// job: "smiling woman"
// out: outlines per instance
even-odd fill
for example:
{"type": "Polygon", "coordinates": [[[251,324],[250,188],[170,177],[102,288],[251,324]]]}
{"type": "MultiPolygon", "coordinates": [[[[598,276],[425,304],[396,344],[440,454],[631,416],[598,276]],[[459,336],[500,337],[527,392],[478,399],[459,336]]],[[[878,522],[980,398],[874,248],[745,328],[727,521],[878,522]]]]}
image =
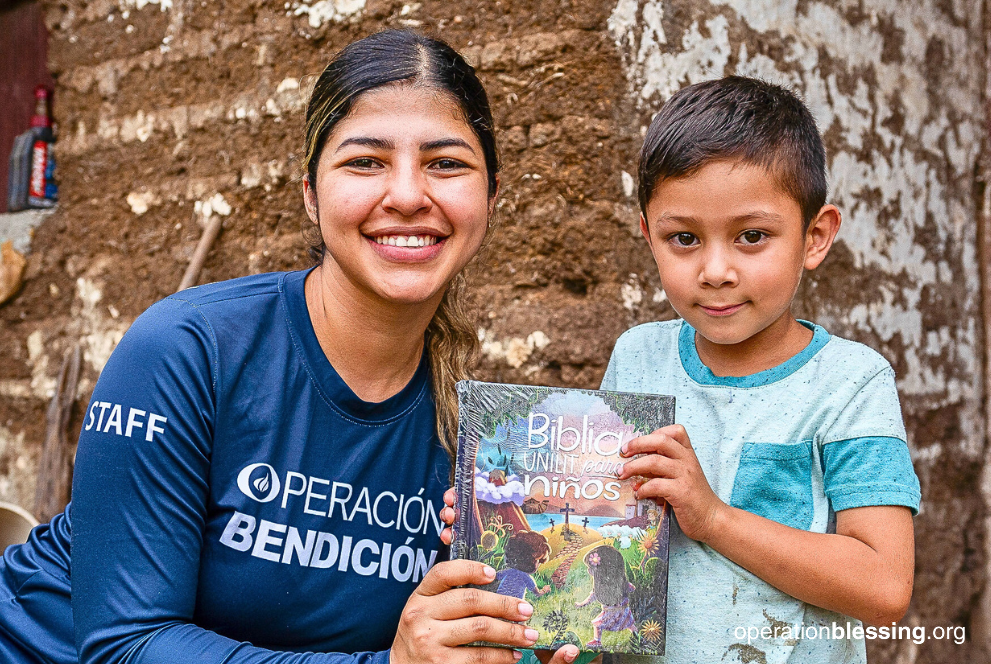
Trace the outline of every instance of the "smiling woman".
{"type": "MultiPolygon", "coordinates": [[[[439,513],[450,472],[456,417],[453,383],[467,374],[478,342],[461,302],[461,271],[482,245],[498,187],[496,151],[487,97],[472,69],[445,43],[393,30],[353,43],[336,56],[317,82],[307,115],[304,202],[314,230],[315,267],[307,271],[254,276],[183,291],[156,304],[140,316],[119,344],[95,388],[78,447],[72,505],[50,523],[36,528],[26,545],[8,548],[0,565],[0,660],[7,662],[277,663],[466,661],[511,663],[520,657],[513,649],[458,647],[479,640],[525,648],[538,634],[522,625],[533,609],[523,601],[457,586],[492,582],[495,571],[470,561],[444,561],[439,513]]],[[[573,661],[578,651],[572,645],[556,652],[557,661],[573,661]]]]}

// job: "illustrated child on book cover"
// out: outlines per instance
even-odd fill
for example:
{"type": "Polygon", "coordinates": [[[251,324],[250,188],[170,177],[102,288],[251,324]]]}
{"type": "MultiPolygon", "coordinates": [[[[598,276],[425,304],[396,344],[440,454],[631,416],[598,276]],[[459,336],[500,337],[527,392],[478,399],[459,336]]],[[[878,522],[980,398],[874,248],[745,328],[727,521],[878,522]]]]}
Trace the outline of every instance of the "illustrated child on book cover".
{"type": "Polygon", "coordinates": [[[585,645],[594,647],[601,646],[602,631],[618,632],[628,630],[632,633],[636,633],[636,624],[630,607],[629,594],[637,588],[628,581],[624,559],[621,553],[611,546],[600,546],[586,554],[584,561],[592,578],[592,591],[586,599],[576,604],[580,608],[594,601],[602,604],[602,610],[592,621],[594,637],[585,645]]]}
{"type": "Polygon", "coordinates": [[[550,591],[550,585],[545,585],[538,589],[532,576],[540,565],[548,560],[551,549],[545,536],[538,532],[522,531],[511,536],[505,546],[504,560],[507,567],[499,571],[495,577],[499,584],[497,593],[523,599],[527,590],[536,595],[543,595],[550,591]]]}

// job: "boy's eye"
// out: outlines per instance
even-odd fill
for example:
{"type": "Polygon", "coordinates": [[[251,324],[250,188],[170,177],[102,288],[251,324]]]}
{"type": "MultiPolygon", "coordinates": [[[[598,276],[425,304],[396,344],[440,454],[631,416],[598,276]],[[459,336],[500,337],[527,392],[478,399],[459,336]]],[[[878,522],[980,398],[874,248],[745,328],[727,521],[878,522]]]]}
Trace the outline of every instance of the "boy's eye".
{"type": "Polygon", "coordinates": [[[740,238],[741,238],[744,244],[757,244],[763,240],[765,236],[765,233],[755,230],[748,230],[741,234],[740,238]]]}
{"type": "Polygon", "coordinates": [[[692,246],[697,242],[697,238],[693,234],[689,233],[678,233],[672,237],[673,241],[680,246],[692,246]]]}

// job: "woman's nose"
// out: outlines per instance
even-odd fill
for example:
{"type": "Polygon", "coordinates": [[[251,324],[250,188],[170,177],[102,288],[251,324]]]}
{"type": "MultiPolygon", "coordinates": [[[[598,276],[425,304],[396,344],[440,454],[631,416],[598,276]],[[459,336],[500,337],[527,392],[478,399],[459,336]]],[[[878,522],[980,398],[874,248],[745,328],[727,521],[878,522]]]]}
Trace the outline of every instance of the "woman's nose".
{"type": "Polygon", "coordinates": [[[429,193],[429,184],[418,165],[404,164],[398,164],[393,171],[389,179],[387,190],[382,202],[383,207],[390,209],[404,216],[409,217],[430,207],[432,203],[429,193]]]}

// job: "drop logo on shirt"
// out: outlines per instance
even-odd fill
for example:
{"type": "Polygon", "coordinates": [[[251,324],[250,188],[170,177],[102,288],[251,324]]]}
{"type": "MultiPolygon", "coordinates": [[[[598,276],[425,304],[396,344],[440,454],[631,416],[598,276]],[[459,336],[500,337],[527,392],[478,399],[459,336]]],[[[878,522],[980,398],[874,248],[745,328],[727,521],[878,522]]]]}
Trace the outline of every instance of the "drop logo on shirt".
{"type": "Polygon", "coordinates": [[[281,486],[278,475],[271,465],[264,463],[255,463],[245,467],[239,474],[237,480],[238,488],[248,497],[262,503],[270,502],[278,496],[281,486]],[[251,481],[251,474],[258,469],[265,469],[265,474],[251,481]]]}
{"type": "Polygon", "coordinates": [[[438,537],[445,526],[438,515],[444,504],[423,497],[425,487],[412,496],[387,490],[375,491],[369,488],[289,471],[281,475],[270,463],[258,462],[247,465],[237,474],[237,489],[253,502],[264,504],[279,500],[278,509],[286,512],[287,520],[295,513],[324,517],[333,523],[353,523],[379,531],[377,536],[359,539],[351,535],[338,536],[329,531],[304,528],[260,518],[240,511],[234,511],[220,538],[222,545],[264,560],[313,568],[331,569],[404,582],[418,582],[434,564],[439,551],[413,547],[433,529],[438,537]],[[398,542],[387,536],[399,532],[398,542]]]}

